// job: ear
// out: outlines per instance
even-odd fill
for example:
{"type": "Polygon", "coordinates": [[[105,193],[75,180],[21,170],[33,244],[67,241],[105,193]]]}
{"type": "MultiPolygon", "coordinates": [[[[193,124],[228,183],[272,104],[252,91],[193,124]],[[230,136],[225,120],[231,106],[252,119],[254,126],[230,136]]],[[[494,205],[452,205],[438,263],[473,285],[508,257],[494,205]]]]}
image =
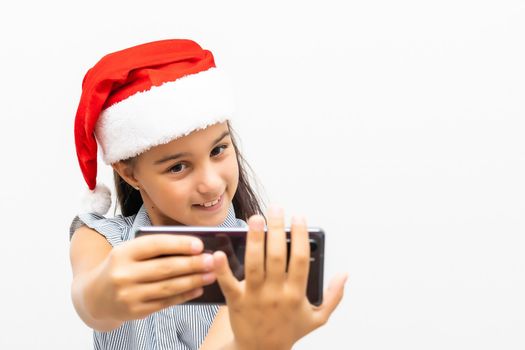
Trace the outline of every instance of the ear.
{"type": "Polygon", "coordinates": [[[135,188],[139,187],[139,183],[137,179],[135,178],[132,164],[125,162],[119,161],[119,162],[112,164],[113,169],[117,172],[122,179],[131,186],[135,188]]]}

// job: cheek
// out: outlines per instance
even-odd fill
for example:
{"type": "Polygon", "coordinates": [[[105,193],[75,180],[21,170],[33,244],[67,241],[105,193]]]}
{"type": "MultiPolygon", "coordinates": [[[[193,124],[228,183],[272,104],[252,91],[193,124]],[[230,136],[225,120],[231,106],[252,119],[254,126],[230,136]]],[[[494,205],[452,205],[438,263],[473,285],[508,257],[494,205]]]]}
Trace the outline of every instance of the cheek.
{"type": "Polygon", "coordinates": [[[188,185],[183,181],[179,181],[175,184],[166,177],[159,177],[149,182],[143,186],[153,204],[161,208],[171,207],[181,205],[186,202],[189,196],[188,185]]]}
{"type": "Polygon", "coordinates": [[[170,205],[185,205],[189,199],[191,194],[191,182],[187,181],[177,181],[176,183],[168,181],[159,189],[157,194],[160,201],[166,202],[170,205]]]}
{"type": "Polygon", "coordinates": [[[231,187],[233,187],[232,189],[236,190],[239,180],[239,169],[236,158],[234,156],[233,159],[228,165],[227,168],[227,174],[228,182],[231,187]]]}

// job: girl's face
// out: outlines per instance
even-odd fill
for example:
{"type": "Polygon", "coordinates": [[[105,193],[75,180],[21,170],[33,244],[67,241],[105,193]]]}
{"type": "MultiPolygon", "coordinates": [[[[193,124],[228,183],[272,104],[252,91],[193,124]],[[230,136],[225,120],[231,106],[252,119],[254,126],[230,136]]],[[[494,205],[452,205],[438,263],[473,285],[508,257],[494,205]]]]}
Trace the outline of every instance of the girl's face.
{"type": "Polygon", "coordinates": [[[239,172],[236,155],[229,132],[228,124],[223,122],[195,132],[166,144],[157,146],[138,156],[135,160],[132,171],[132,185],[138,186],[153,225],[177,225],[214,226],[221,224],[226,218],[228,210],[238,186],[239,172]]]}

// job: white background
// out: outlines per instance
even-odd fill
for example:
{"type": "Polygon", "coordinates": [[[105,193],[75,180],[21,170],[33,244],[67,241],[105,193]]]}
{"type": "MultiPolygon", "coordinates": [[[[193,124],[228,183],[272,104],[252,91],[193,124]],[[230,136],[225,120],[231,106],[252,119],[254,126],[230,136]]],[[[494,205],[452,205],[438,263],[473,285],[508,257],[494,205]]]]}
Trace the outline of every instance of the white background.
{"type": "MultiPolygon", "coordinates": [[[[428,1],[221,1],[151,2],[94,0],[79,2],[36,1],[4,2],[0,6],[1,179],[0,184],[1,247],[0,342],[1,349],[91,349],[91,331],[79,320],[71,304],[68,228],[85,186],[75,158],[73,125],[83,74],[105,53],[144,42],[169,38],[192,38],[215,54],[217,65],[229,71],[234,83],[240,121],[236,126],[245,154],[262,184],[266,201],[283,205],[288,214],[305,213],[311,225],[322,226],[327,233],[326,280],[340,270],[350,273],[344,300],[327,325],[299,342],[296,349],[525,349],[525,213],[525,1],[428,1]]],[[[110,171],[101,164],[100,180],[110,183],[110,171]]]]}

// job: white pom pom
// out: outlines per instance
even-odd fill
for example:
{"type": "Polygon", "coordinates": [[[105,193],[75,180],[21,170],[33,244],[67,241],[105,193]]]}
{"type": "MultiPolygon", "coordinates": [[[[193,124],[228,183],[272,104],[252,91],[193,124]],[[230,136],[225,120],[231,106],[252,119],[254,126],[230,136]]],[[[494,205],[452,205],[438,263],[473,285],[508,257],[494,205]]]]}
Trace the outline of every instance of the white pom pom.
{"type": "Polygon", "coordinates": [[[108,187],[102,184],[98,184],[93,191],[89,190],[84,196],[82,202],[81,213],[95,213],[101,215],[103,215],[107,213],[111,205],[111,192],[108,187]]]}

